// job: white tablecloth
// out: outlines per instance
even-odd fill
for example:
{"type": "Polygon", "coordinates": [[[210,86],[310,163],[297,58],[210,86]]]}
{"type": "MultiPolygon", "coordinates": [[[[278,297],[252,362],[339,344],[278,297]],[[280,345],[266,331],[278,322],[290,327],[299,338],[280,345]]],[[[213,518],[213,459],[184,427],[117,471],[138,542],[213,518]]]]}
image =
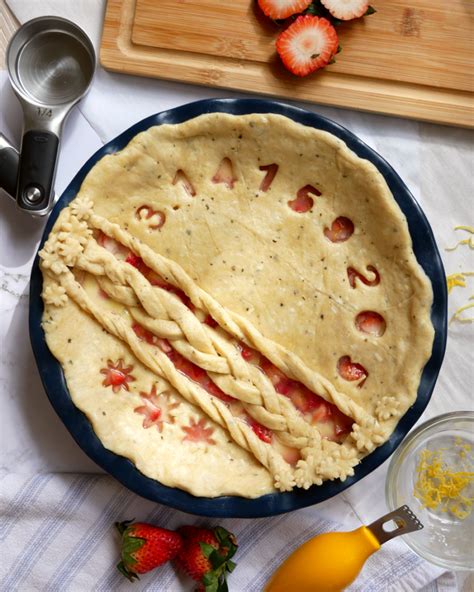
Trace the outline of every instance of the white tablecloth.
{"type": "MultiPolygon", "coordinates": [[[[97,467],[82,453],[53,412],[42,390],[29,345],[27,321],[29,271],[43,223],[20,214],[3,196],[0,202],[0,336],[1,340],[0,381],[0,412],[4,422],[1,433],[0,467],[4,472],[31,475],[42,472],[97,472],[97,467]]],[[[472,252],[468,245],[462,245],[452,252],[444,250],[469,236],[465,231],[453,229],[457,225],[472,224],[473,168],[472,133],[465,130],[312,105],[301,106],[330,117],[350,129],[388,160],[400,174],[422,206],[432,225],[447,272],[474,271],[472,252]]],[[[244,95],[229,92],[108,73],[99,68],[90,93],[67,121],[55,189],[60,194],[86,159],[104,143],[143,117],[200,98],[244,95]]],[[[473,408],[471,393],[473,378],[472,325],[453,322],[450,326],[446,358],[431,402],[420,421],[447,411],[473,408]]],[[[387,511],[383,494],[387,462],[377,470],[334,500],[318,505],[315,511],[324,519],[336,521],[350,527],[362,522],[368,523],[387,511]]],[[[98,47],[104,0],[6,0],[21,23],[39,15],[55,14],[69,18],[83,26],[98,47]]],[[[21,131],[21,115],[19,106],[8,85],[6,74],[0,71],[0,111],[2,118],[0,129],[18,145],[21,131]]],[[[455,287],[450,296],[449,316],[471,296],[474,277],[467,277],[467,288],[455,287]]]]}

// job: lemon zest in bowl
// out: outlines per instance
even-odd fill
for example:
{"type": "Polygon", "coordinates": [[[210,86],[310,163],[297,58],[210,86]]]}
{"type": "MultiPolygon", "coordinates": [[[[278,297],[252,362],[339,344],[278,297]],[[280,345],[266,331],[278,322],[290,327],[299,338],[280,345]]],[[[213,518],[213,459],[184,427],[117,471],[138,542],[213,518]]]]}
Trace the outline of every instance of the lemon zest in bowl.
{"type": "MultiPolygon", "coordinates": [[[[474,484],[474,472],[470,470],[455,470],[447,465],[443,457],[446,448],[435,450],[425,449],[421,451],[417,468],[417,479],[414,489],[414,495],[420,502],[423,507],[428,509],[437,510],[443,513],[450,513],[460,520],[464,520],[471,514],[474,501],[474,493],[470,485],[474,484]]],[[[455,445],[458,456],[464,469],[473,469],[470,454],[472,446],[457,439],[455,445]]]]}

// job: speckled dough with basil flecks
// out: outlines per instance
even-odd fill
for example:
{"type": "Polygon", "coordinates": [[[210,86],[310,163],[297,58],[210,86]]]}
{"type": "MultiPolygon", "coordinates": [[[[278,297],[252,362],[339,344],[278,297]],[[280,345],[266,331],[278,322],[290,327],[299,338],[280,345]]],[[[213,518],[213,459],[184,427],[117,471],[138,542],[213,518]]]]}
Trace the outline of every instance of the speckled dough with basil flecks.
{"type": "Polygon", "coordinates": [[[43,322],[49,347],[63,367],[73,402],[88,416],[105,447],[132,460],[145,475],[200,496],[237,495],[255,498],[276,488],[283,490],[348,476],[362,456],[388,439],[400,418],[414,402],[423,368],[430,355],[434,333],[430,318],[432,286],[414,256],[406,221],[379,171],[369,162],[359,158],[333,135],[304,126],[282,116],[208,114],[181,124],[156,126],[136,136],[123,151],[103,157],[88,174],[75,201],[61,213],[43,255],[45,313],[43,322]],[[254,365],[249,371],[231,353],[243,343],[262,354],[276,372],[281,371],[291,388],[302,385],[342,411],[355,421],[351,434],[337,443],[323,427],[328,418],[316,417],[307,430],[308,408],[289,408],[288,395],[268,372],[260,388],[254,365]],[[242,389],[237,409],[232,401],[205,399],[195,384],[205,385],[202,371],[193,378],[163,345],[180,342],[180,354],[204,370],[232,398],[228,383],[242,389]],[[184,292],[152,281],[149,270],[165,265],[171,270],[166,280],[184,292]],[[250,416],[277,435],[283,447],[267,442],[251,423],[250,416]],[[210,312],[221,328],[200,330],[191,314],[202,322],[210,312]],[[287,459],[289,449],[301,451],[287,476],[279,455],[287,459]],[[297,473],[304,463],[311,464],[315,477],[302,477],[297,473]],[[267,396],[267,375],[276,388],[272,404],[267,396]],[[160,292],[160,299],[151,298],[149,307],[145,295],[160,292]],[[319,453],[306,457],[305,449],[314,446],[319,453]],[[247,378],[261,395],[243,386],[247,378]],[[93,214],[82,212],[82,204],[91,204],[93,214]],[[212,353],[226,363],[207,362],[212,353]],[[233,430],[243,417],[246,429],[233,430]],[[132,275],[129,263],[142,274],[132,275]]]}

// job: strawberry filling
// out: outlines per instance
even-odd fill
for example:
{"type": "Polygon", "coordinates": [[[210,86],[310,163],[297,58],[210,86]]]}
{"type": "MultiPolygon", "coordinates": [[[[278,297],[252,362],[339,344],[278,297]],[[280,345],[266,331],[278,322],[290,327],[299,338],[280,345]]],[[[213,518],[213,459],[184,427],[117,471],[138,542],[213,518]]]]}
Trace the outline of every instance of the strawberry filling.
{"type": "Polygon", "coordinates": [[[259,190],[265,192],[269,189],[277,173],[279,166],[276,164],[271,164],[267,165],[263,165],[259,167],[259,171],[266,171],[266,175],[264,177],[260,185],[259,190]]]}
{"type": "Polygon", "coordinates": [[[352,235],[354,231],[354,226],[353,222],[349,219],[345,217],[338,217],[332,222],[331,229],[327,228],[324,229],[324,233],[326,237],[332,242],[336,243],[345,241],[349,239],[352,235]]]}
{"type": "Polygon", "coordinates": [[[133,253],[130,253],[125,260],[125,262],[133,266],[149,281],[151,285],[159,287],[178,296],[183,303],[194,312],[195,308],[188,296],[180,289],[167,282],[144,263],[143,259],[133,253]]]}
{"type": "Polygon", "coordinates": [[[204,323],[213,328],[214,328],[218,327],[218,323],[214,320],[210,314],[209,315],[208,313],[203,322],[204,323]]]}
{"type": "Polygon", "coordinates": [[[383,317],[379,313],[372,311],[363,311],[356,316],[355,322],[356,328],[360,331],[371,335],[377,337],[381,337],[385,333],[386,327],[386,323],[383,317]]]}
{"type": "Polygon", "coordinates": [[[138,221],[145,221],[150,229],[159,229],[165,223],[166,217],[162,211],[154,210],[148,205],[144,205],[136,209],[135,216],[138,221]]]}
{"type": "Polygon", "coordinates": [[[119,259],[122,260],[126,259],[130,252],[127,248],[117,241],[107,235],[101,231],[97,231],[96,238],[97,243],[102,247],[106,249],[119,259]]]}
{"type": "Polygon", "coordinates": [[[133,369],[133,366],[125,367],[123,359],[121,358],[115,363],[109,359],[107,362],[107,368],[102,368],[99,372],[105,376],[102,385],[105,387],[111,386],[114,393],[119,392],[122,388],[127,391],[129,391],[128,383],[135,381],[135,377],[130,374],[133,369]]]}
{"type": "Polygon", "coordinates": [[[226,157],[222,159],[222,160],[215,174],[212,178],[212,182],[216,184],[223,183],[228,188],[232,190],[237,179],[234,175],[232,161],[226,157]]]}
{"type": "Polygon", "coordinates": [[[352,362],[350,356],[342,356],[338,361],[337,366],[337,370],[339,374],[344,380],[349,381],[362,381],[357,385],[360,389],[365,382],[368,376],[368,372],[361,364],[352,362]]]}
{"type": "Polygon", "coordinates": [[[365,285],[370,287],[377,286],[380,282],[380,276],[376,268],[371,265],[367,265],[367,271],[371,272],[374,276],[372,280],[369,279],[352,267],[347,267],[347,272],[349,283],[352,288],[356,288],[356,279],[358,279],[365,285]]]}
{"type": "Polygon", "coordinates": [[[287,377],[283,372],[257,351],[240,342],[239,347],[243,359],[259,367],[269,378],[277,392],[289,398],[297,410],[304,415],[307,420],[314,425],[317,424],[323,436],[331,440],[340,441],[351,431],[353,420],[341,412],[338,408],[310,390],[303,384],[287,377]]]}
{"type": "Polygon", "coordinates": [[[268,428],[264,426],[258,422],[254,419],[247,415],[245,419],[246,423],[250,426],[259,439],[266,443],[271,444],[273,437],[273,432],[268,428]]]}
{"type": "Polygon", "coordinates": [[[176,183],[181,183],[187,193],[193,198],[196,194],[194,187],[186,175],[183,170],[179,169],[176,173],[172,183],[174,185],[178,184],[176,183]]]}
{"type": "Polygon", "coordinates": [[[314,205],[314,201],[311,195],[320,196],[321,192],[313,186],[309,184],[298,190],[296,198],[294,200],[288,201],[288,204],[291,209],[298,213],[305,213],[309,211],[314,205]]]}

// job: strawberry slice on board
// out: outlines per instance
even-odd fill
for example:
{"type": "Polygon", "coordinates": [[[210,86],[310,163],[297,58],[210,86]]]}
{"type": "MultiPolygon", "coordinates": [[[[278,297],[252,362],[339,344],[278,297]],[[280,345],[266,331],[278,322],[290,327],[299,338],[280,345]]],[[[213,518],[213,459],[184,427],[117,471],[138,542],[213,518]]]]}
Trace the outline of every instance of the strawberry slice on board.
{"type": "Polygon", "coordinates": [[[266,16],[274,20],[286,19],[291,16],[302,12],[308,8],[312,2],[312,0],[258,0],[259,6],[266,16]]]}
{"type": "Polygon", "coordinates": [[[289,71],[298,76],[305,76],[329,64],[338,50],[338,38],[335,28],[327,19],[309,15],[300,16],[286,29],[278,37],[276,43],[276,49],[284,65],[289,71]]]}
{"type": "Polygon", "coordinates": [[[320,0],[322,5],[329,11],[331,15],[337,19],[344,21],[347,21],[361,17],[367,14],[371,14],[376,11],[369,6],[369,2],[365,0],[320,0]]]}

